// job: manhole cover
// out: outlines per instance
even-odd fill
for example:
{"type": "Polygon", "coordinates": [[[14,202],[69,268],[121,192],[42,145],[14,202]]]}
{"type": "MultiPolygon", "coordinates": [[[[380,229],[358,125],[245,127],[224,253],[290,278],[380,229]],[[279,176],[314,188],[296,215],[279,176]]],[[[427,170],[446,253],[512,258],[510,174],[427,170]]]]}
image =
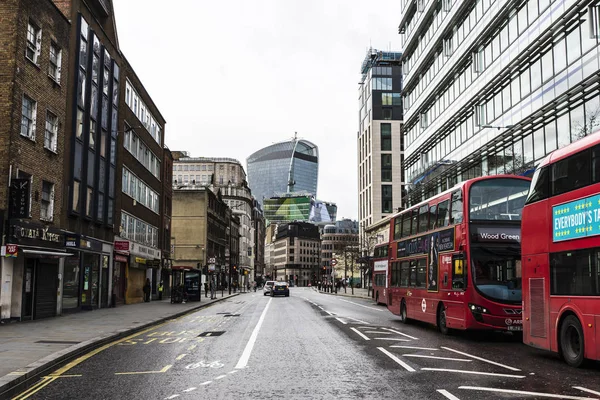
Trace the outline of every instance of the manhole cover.
{"type": "Polygon", "coordinates": [[[220,336],[226,332],[224,331],[214,331],[210,332],[204,332],[198,335],[198,337],[205,337],[220,336]]]}
{"type": "Polygon", "coordinates": [[[77,341],[69,341],[51,340],[39,340],[41,341],[37,341],[34,343],[49,344],[78,344],[82,342],[77,341]]]}

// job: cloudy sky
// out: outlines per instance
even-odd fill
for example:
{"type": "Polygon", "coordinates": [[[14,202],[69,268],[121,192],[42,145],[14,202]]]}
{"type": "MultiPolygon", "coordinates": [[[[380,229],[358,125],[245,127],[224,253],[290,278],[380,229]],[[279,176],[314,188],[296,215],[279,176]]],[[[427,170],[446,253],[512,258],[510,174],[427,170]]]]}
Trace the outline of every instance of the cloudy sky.
{"type": "Polygon", "coordinates": [[[356,136],[358,121],[357,89],[360,78],[360,66],[369,47],[398,50],[400,41],[397,32],[400,16],[400,0],[234,0],[224,1],[190,0],[113,0],[121,49],[133,66],[166,120],[166,143],[171,150],[187,150],[193,156],[237,158],[246,168],[246,158],[255,151],[272,143],[288,139],[297,131],[299,137],[314,142],[320,149],[318,198],[338,203],[338,217],[357,218],[357,197],[356,136]]]}

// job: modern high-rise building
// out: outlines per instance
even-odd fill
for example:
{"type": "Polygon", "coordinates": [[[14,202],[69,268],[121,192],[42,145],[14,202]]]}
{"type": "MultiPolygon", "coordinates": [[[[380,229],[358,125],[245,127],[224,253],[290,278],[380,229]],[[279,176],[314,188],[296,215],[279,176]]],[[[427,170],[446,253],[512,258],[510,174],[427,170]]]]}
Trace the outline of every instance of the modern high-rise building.
{"type": "Polygon", "coordinates": [[[288,193],[301,193],[317,196],[318,168],[318,149],[316,145],[308,141],[295,138],[291,140],[274,144],[257,151],[247,158],[248,181],[253,194],[258,201],[263,204],[263,200],[288,193]]]}
{"type": "Polygon", "coordinates": [[[357,142],[358,166],[358,189],[359,219],[361,232],[369,225],[395,212],[402,204],[403,177],[402,168],[404,144],[402,140],[401,129],[403,119],[401,101],[402,80],[400,62],[401,53],[382,51],[370,48],[367,53],[361,67],[362,78],[359,87],[359,126],[357,142]]]}
{"type": "Polygon", "coordinates": [[[592,132],[600,124],[599,25],[599,5],[589,1],[538,0],[520,1],[466,1],[448,0],[433,2],[401,0],[402,14],[400,30],[404,52],[401,59],[404,76],[403,88],[405,157],[404,168],[409,191],[408,204],[414,204],[450,187],[463,180],[477,176],[507,173],[528,174],[545,155],[592,132]]]}

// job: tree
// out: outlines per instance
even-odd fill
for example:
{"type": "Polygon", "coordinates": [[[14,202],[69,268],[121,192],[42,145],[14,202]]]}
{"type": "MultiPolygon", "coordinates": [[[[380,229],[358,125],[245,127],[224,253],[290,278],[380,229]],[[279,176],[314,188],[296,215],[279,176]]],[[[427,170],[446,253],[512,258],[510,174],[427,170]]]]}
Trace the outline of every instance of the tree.
{"type": "Polygon", "coordinates": [[[573,137],[574,141],[581,139],[595,132],[600,126],[600,104],[593,109],[585,109],[585,118],[583,122],[577,122],[573,128],[573,137]]]}

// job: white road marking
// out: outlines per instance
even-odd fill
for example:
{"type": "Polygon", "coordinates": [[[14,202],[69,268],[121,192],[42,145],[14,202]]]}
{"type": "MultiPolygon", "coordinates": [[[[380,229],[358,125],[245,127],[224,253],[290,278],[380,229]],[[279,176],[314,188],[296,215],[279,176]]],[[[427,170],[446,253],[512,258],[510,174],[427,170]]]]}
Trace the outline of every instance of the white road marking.
{"type": "Polygon", "coordinates": [[[409,365],[385,349],[381,347],[378,347],[379,350],[385,354],[394,361],[410,372],[415,372],[415,369],[414,369],[409,365]]]}
{"type": "Polygon", "coordinates": [[[232,374],[239,372],[237,370],[233,370],[227,373],[232,374]]]}
{"type": "Polygon", "coordinates": [[[414,340],[418,340],[418,338],[414,337],[396,330],[388,328],[382,328],[385,330],[401,335],[409,338],[414,340]]]}
{"type": "Polygon", "coordinates": [[[224,378],[228,375],[221,375],[217,377],[216,376],[215,380],[219,380],[224,378]]]}
{"type": "Polygon", "coordinates": [[[331,316],[336,315],[336,314],[326,310],[324,310],[325,312],[331,316]]]}
{"type": "Polygon", "coordinates": [[[579,386],[573,386],[573,388],[590,393],[600,396],[600,392],[589,389],[579,386]]]}
{"type": "Polygon", "coordinates": [[[379,334],[390,335],[393,333],[388,332],[372,331],[365,331],[365,333],[370,333],[379,334]]]}
{"type": "Polygon", "coordinates": [[[502,364],[489,360],[476,356],[466,353],[453,349],[446,347],[442,346],[443,349],[450,351],[475,359],[508,369],[514,371],[521,371],[520,369],[502,364]]]}
{"type": "Polygon", "coordinates": [[[244,368],[246,367],[253,348],[255,344],[258,334],[263,322],[267,312],[270,304],[273,298],[270,298],[262,313],[256,326],[254,329],[242,355],[239,360],[235,368],[238,369],[244,368]]]}
{"type": "Polygon", "coordinates": [[[405,339],[397,338],[379,337],[378,338],[374,338],[374,339],[379,340],[387,340],[396,341],[409,342],[409,340],[405,339]]]}
{"type": "Polygon", "coordinates": [[[197,389],[196,387],[193,387],[189,388],[183,391],[183,392],[187,392],[185,393],[193,391],[197,389]]]}
{"type": "Polygon", "coordinates": [[[516,378],[520,379],[525,378],[525,376],[519,375],[514,375],[494,373],[489,373],[476,371],[460,370],[449,369],[441,368],[422,368],[422,370],[430,371],[447,372],[451,372],[469,374],[504,377],[516,378]]]}
{"type": "Polygon", "coordinates": [[[368,324],[370,323],[361,320],[349,317],[345,317],[354,321],[356,321],[364,324],[368,324]]]}
{"type": "Polygon", "coordinates": [[[437,351],[440,349],[434,348],[417,347],[413,346],[395,345],[393,345],[389,347],[391,347],[396,348],[411,349],[420,350],[433,351],[437,351]]]}
{"type": "Polygon", "coordinates": [[[358,329],[378,329],[377,327],[367,326],[360,326],[362,327],[358,327],[358,329]]]}
{"type": "Polygon", "coordinates": [[[492,388],[482,387],[464,386],[460,386],[459,389],[485,391],[503,393],[515,394],[535,396],[563,399],[570,400],[598,400],[593,398],[585,397],[571,396],[554,394],[542,393],[538,392],[522,391],[507,389],[492,388]]]}
{"type": "Polygon", "coordinates": [[[180,396],[179,394],[175,394],[173,395],[172,395],[166,398],[168,400],[176,398],[180,396]]]}
{"type": "Polygon", "coordinates": [[[322,306],[317,307],[322,310],[324,310],[322,306]]]}
{"type": "Polygon", "coordinates": [[[340,318],[336,317],[336,319],[340,322],[344,324],[347,324],[347,322],[346,322],[340,318]]]}
{"type": "Polygon", "coordinates": [[[346,300],[342,299],[338,299],[341,301],[342,301],[356,305],[362,307],[381,312],[385,311],[384,310],[379,308],[369,307],[371,306],[366,306],[361,304],[346,300]]]}
{"type": "Polygon", "coordinates": [[[207,381],[200,384],[201,385],[207,385],[213,382],[211,381],[207,381]]]}
{"type": "Polygon", "coordinates": [[[364,339],[366,340],[370,340],[370,338],[369,338],[361,332],[355,328],[349,328],[354,331],[360,336],[364,339]]]}
{"type": "Polygon", "coordinates": [[[182,354],[176,357],[176,360],[180,360],[184,358],[187,354],[182,354]]]}
{"type": "Polygon", "coordinates": [[[451,358],[443,357],[431,356],[427,355],[409,354],[405,354],[402,356],[407,357],[426,358],[430,359],[434,359],[451,361],[472,362],[472,360],[468,359],[451,358]]]}
{"type": "Polygon", "coordinates": [[[438,388],[437,392],[438,392],[444,396],[448,399],[453,400],[460,400],[460,399],[452,394],[445,390],[439,390],[438,388]]]}

